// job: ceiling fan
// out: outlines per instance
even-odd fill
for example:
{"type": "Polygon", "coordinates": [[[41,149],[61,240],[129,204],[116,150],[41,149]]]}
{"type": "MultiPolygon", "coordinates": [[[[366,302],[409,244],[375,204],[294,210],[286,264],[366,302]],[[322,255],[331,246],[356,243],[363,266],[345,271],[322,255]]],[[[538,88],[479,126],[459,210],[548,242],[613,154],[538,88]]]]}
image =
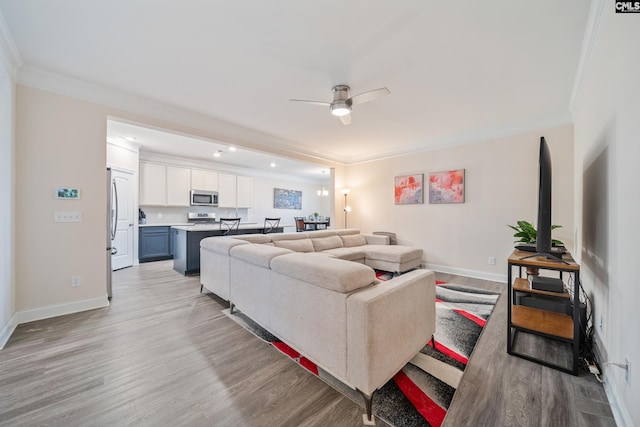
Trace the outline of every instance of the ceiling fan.
{"type": "Polygon", "coordinates": [[[349,97],[350,87],[347,85],[337,85],[332,88],[333,94],[333,102],[328,102],[293,99],[289,100],[293,102],[300,102],[318,105],[328,106],[332,115],[339,117],[343,124],[347,125],[351,123],[351,117],[350,115],[353,105],[365,103],[386,95],[390,94],[389,89],[385,87],[376,89],[349,97]]]}

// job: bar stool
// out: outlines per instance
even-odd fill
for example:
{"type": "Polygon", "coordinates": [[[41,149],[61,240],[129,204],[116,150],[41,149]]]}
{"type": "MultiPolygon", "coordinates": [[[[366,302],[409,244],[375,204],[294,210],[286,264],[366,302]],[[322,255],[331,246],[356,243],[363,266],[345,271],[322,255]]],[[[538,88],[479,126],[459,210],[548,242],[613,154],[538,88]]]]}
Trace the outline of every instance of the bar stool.
{"type": "Polygon", "coordinates": [[[236,234],[239,228],[241,218],[220,218],[220,230],[224,231],[223,235],[236,234]]]}
{"type": "Polygon", "coordinates": [[[277,217],[279,218],[265,218],[264,224],[264,228],[263,232],[264,234],[268,234],[275,231],[274,230],[279,226],[279,223],[281,218],[277,217]]]}

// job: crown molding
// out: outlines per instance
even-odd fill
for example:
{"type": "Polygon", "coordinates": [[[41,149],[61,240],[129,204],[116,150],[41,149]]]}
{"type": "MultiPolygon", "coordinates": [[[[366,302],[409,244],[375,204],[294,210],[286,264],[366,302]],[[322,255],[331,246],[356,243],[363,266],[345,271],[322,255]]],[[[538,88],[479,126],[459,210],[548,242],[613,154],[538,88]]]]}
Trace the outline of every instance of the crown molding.
{"type": "Polygon", "coordinates": [[[153,118],[204,131],[220,142],[312,163],[329,163],[331,167],[357,164],[399,157],[417,153],[473,143],[572,123],[573,119],[570,113],[532,122],[458,135],[450,138],[415,144],[396,150],[350,158],[341,158],[301,148],[299,144],[232,123],[183,109],[158,101],[122,91],[74,77],[24,65],[18,69],[17,82],[23,85],[79,99],[120,110],[153,118]]]}
{"type": "Polygon", "coordinates": [[[595,43],[596,43],[601,26],[602,19],[604,12],[604,0],[592,0],[591,6],[583,40],[580,58],[576,72],[572,92],[569,103],[569,110],[574,113],[578,96],[582,88],[584,79],[592,57],[595,43]]]}
{"type": "Polygon", "coordinates": [[[132,152],[137,153],[139,154],[141,145],[134,142],[131,142],[120,140],[116,138],[107,137],[107,143],[132,152]]]}
{"type": "Polygon", "coordinates": [[[426,152],[470,144],[532,132],[567,125],[573,123],[572,114],[568,113],[540,120],[523,123],[507,127],[488,129],[484,131],[460,135],[450,138],[434,141],[427,144],[412,145],[401,149],[373,156],[353,158],[349,159],[345,164],[352,165],[378,161],[426,152]]]}
{"type": "Polygon", "coordinates": [[[327,157],[318,153],[301,149],[299,145],[294,142],[278,138],[272,135],[198,113],[180,108],[155,100],[102,85],[71,76],[24,65],[18,70],[17,80],[19,84],[79,99],[123,111],[169,122],[207,132],[212,135],[215,140],[229,144],[234,144],[246,148],[270,153],[313,163],[328,162],[340,165],[345,165],[341,159],[327,157]]]}
{"type": "Polygon", "coordinates": [[[140,152],[140,161],[159,163],[167,165],[209,170],[217,172],[228,173],[256,177],[266,177],[276,179],[282,179],[288,181],[318,185],[329,182],[330,177],[327,175],[314,178],[255,169],[221,163],[217,163],[213,164],[207,161],[197,159],[185,158],[174,155],[170,155],[149,151],[140,152]]]}
{"type": "Polygon", "coordinates": [[[0,11],[0,64],[5,67],[7,71],[11,76],[14,81],[16,78],[16,72],[19,67],[23,65],[23,61],[20,53],[18,49],[1,10],[0,11]]]}

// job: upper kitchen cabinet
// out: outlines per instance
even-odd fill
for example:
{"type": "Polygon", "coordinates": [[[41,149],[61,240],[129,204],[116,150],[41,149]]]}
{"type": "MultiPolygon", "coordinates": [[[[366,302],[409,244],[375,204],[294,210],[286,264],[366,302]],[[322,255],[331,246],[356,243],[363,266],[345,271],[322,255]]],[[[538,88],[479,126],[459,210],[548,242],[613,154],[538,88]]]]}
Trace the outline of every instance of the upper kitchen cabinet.
{"type": "Polygon", "coordinates": [[[171,166],[167,166],[166,172],[167,180],[167,206],[190,206],[191,174],[191,169],[171,166]]]}
{"type": "Polygon", "coordinates": [[[140,187],[139,204],[142,206],[190,206],[191,177],[191,170],[188,168],[169,166],[154,163],[140,162],[140,187]]]}
{"type": "Polygon", "coordinates": [[[236,179],[237,186],[236,201],[236,207],[241,208],[249,208],[253,206],[253,200],[252,185],[253,181],[252,177],[242,176],[237,176],[236,179]]]}
{"type": "Polygon", "coordinates": [[[219,173],[219,207],[247,208],[252,207],[253,202],[252,187],[252,183],[253,179],[250,177],[219,173]]]}
{"type": "Polygon", "coordinates": [[[237,189],[236,180],[236,176],[234,175],[220,173],[218,177],[219,179],[219,192],[218,207],[236,207],[236,195],[237,189]]]}
{"type": "Polygon", "coordinates": [[[139,205],[147,205],[166,206],[166,166],[152,163],[140,162],[139,176],[140,182],[140,186],[139,205]]]}
{"type": "Polygon", "coordinates": [[[218,173],[212,171],[197,169],[191,169],[191,190],[219,191],[218,177],[218,173]]]}

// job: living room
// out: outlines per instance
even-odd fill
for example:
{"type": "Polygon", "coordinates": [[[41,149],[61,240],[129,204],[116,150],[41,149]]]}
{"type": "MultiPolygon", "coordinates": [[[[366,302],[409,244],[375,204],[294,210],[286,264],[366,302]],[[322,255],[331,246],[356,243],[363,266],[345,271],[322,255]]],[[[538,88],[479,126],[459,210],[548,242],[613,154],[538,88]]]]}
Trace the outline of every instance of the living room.
{"type": "MultiPolygon", "coordinates": [[[[506,226],[522,218],[534,221],[536,205],[537,144],[541,135],[549,142],[554,166],[553,220],[563,226],[554,236],[564,241],[582,267],[582,285],[593,300],[596,323],[595,344],[600,363],[630,361],[633,366],[640,355],[639,344],[630,338],[640,321],[633,305],[635,291],[630,270],[632,249],[639,236],[633,220],[638,203],[632,178],[639,155],[635,119],[640,113],[640,60],[631,41],[640,37],[637,14],[619,14],[609,2],[593,1],[575,50],[567,53],[579,58],[565,87],[567,112],[562,121],[538,120],[535,126],[479,127],[471,134],[451,136],[456,145],[433,147],[392,154],[396,141],[389,140],[387,156],[351,162],[323,158],[322,164],[335,169],[335,228],[344,226],[342,187],[350,187],[348,226],[368,231],[385,230],[396,232],[400,243],[424,249],[424,267],[450,273],[506,282],[506,260],[513,246],[512,232],[506,226]],[[394,176],[464,168],[466,183],[464,204],[438,205],[394,205],[392,197],[394,176]]],[[[14,6],[2,1],[0,7],[3,13],[1,115],[2,233],[6,237],[0,247],[1,271],[0,343],[6,344],[17,324],[108,305],[104,290],[107,271],[104,263],[105,141],[107,121],[111,116],[214,141],[229,135],[240,145],[263,150],[271,144],[268,135],[216,118],[206,117],[178,107],[36,67],[29,58],[15,59],[22,46],[6,39],[17,30],[8,13],[14,6]],[[72,202],[75,210],[82,211],[82,222],[61,227],[52,222],[53,212],[67,209],[72,202]],[[54,187],[73,184],[82,188],[82,198],[74,202],[53,199],[54,187]],[[68,283],[73,275],[82,276],[82,286],[72,288],[68,283]]],[[[640,397],[640,387],[633,368],[628,382],[623,371],[609,367],[605,389],[619,426],[640,424],[640,413],[634,404],[640,397]]],[[[305,161],[318,162],[311,152],[292,149],[287,153],[274,137],[274,152],[305,161]]],[[[320,87],[312,93],[283,93],[283,99],[324,94],[320,87]]],[[[368,112],[354,108],[353,125],[368,112]]],[[[478,121],[482,122],[483,104],[474,105],[478,121]]],[[[538,66],[553,69],[553,60],[538,66]]],[[[378,108],[385,98],[370,104],[378,108]]],[[[170,89],[180,91],[179,83],[170,89]]]]}

